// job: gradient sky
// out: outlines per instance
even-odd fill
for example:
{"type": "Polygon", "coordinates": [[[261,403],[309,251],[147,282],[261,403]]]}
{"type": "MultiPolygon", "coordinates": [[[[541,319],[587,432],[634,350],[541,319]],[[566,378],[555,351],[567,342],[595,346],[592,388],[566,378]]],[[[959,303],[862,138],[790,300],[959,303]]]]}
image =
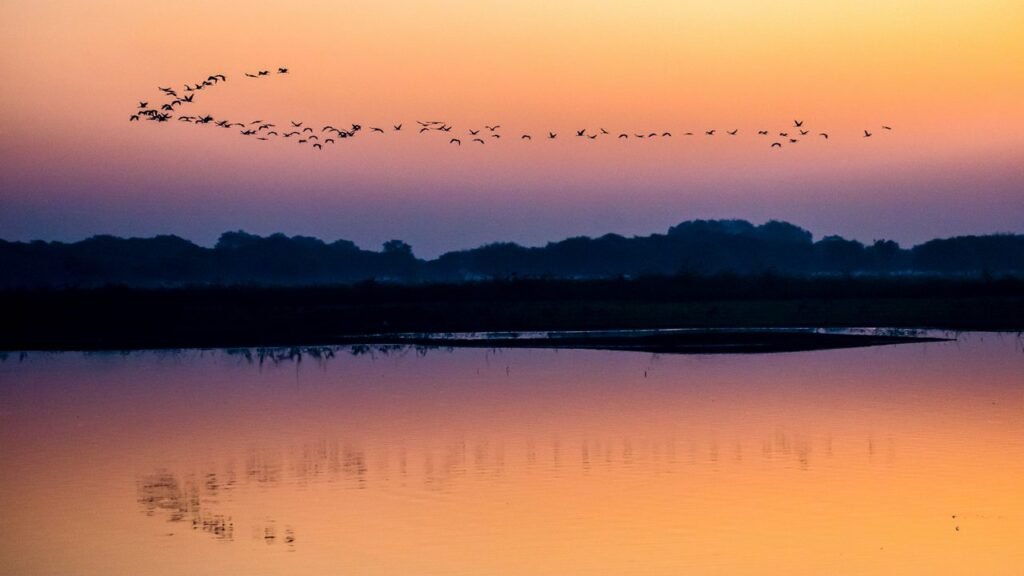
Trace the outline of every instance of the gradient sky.
{"type": "Polygon", "coordinates": [[[533,245],[577,234],[647,234],[691,218],[785,219],[809,228],[817,236],[836,233],[866,241],[885,236],[909,244],[937,236],[1024,230],[1024,5],[1017,0],[839,1],[759,0],[613,2],[518,0],[514,2],[283,2],[2,0],[0,15],[0,238],[77,240],[99,232],[126,235],[176,234],[207,245],[228,229],[348,238],[369,249],[392,237],[407,240],[421,257],[501,239],[533,245]],[[455,148],[439,135],[367,134],[319,155],[291,143],[251,141],[231,131],[182,124],[127,123],[138,100],[159,101],[157,85],[180,87],[215,73],[228,74],[230,82],[200,95],[190,111],[230,119],[380,125],[434,118],[452,122],[456,131],[500,122],[507,138],[484,146],[455,148]],[[570,132],[585,127],[622,131],[741,129],[740,135],[625,142],[573,139],[570,132]],[[753,132],[788,128],[796,117],[834,137],[773,151],[753,132]],[[248,81],[242,72],[279,66],[292,68],[287,76],[248,81]],[[523,142],[509,135],[560,131],[560,140],[523,142]],[[864,127],[877,132],[871,140],[860,137],[864,127]]]}

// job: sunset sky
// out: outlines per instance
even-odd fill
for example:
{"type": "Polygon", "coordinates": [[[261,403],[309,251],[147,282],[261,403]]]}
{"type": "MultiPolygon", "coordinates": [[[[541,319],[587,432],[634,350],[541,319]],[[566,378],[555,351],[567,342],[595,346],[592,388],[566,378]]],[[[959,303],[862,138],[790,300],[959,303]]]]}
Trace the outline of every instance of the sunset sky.
{"type": "Polygon", "coordinates": [[[580,234],[648,234],[692,218],[785,219],[821,235],[838,234],[868,242],[881,236],[910,244],[938,236],[1024,230],[1024,5],[1018,0],[860,0],[599,1],[289,2],[2,0],[0,9],[0,239],[78,240],[99,233],[148,236],[169,232],[209,246],[226,229],[346,238],[373,250],[390,237],[407,240],[421,257],[504,239],[532,245],[580,234]],[[198,95],[189,112],[238,121],[383,126],[385,135],[365,133],[319,153],[289,141],[259,142],[213,126],[127,121],[140,100],[162,102],[157,86],[181,87],[220,72],[229,80],[198,95]],[[447,120],[468,144],[467,129],[501,123],[504,138],[484,145],[453,147],[444,134],[416,134],[416,119],[447,120]],[[785,131],[797,118],[830,135],[774,150],[757,130],[785,131]],[[673,131],[672,139],[587,141],[572,134],[583,127],[621,132],[673,131]],[[252,80],[243,72],[287,66],[291,74],[252,80]]]}

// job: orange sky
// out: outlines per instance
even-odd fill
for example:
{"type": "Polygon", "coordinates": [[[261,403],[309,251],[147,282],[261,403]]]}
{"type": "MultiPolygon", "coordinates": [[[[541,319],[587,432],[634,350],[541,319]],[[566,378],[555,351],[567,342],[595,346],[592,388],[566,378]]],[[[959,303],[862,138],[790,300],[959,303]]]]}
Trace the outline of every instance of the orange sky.
{"type": "Polygon", "coordinates": [[[864,240],[885,236],[907,242],[965,232],[1023,231],[1024,205],[1020,195],[1024,144],[1024,41],[1019,31],[1024,5],[1010,0],[859,2],[754,1],[692,2],[338,2],[170,2],[8,1],[0,9],[0,237],[74,239],[100,232],[131,234],[175,233],[206,243],[228,228],[346,237],[370,247],[390,237],[402,237],[427,253],[503,239],[535,243],[579,233],[650,233],[692,217],[785,218],[820,234],[839,233],[864,240]],[[229,75],[229,82],[201,96],[193,111],[231,119],[412,125],[417,118],[443,118],[461,132],[489,123],[502,123],[507,138],[476,149],[453,150],[443,138],[416,137],[412,132],[355,140],[318,157],[291,143],[260,143],[190,125],[128,124],[127,116],[139,100],[158,100],[157,87],[195,82],[215,72],[229,75]],[[737,138],[680,138],[652,142],[584,141],[568,138],[578,128],[633,132],[741,129],[737,138]],[[774,151],[752,134],[758,129],[785,130],[796,117],[833,136],[774,151]],[[248,82],[241,72],[287,65],[293,74],[248,82]],[[561,132],[559,141],[518,141],[519,133],[561,132]],[[893,133],[878,134],[880,124],[894,125],[893,133]],[[860,138],[865,127],[877,132],[873,139],[860,138]]]}

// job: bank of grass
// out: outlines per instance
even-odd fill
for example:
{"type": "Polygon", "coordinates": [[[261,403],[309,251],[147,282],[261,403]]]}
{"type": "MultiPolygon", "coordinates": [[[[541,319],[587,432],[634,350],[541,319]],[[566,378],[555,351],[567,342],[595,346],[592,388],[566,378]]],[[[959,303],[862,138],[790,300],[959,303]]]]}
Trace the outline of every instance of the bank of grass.
{"type": "Polygon", "coordinates": [[[768,327],[848,327],[875,326],[961,330],[1024,330],[1024,281],[1016,278],[831,277],[795,278],[768,275],[749,277],[727,276],[593,280],[507,280],[452,284],[401,285],[377,283],[337,286],[293,287],[226,286],[146,289],[120,287],[0,293],[0,348],[8,350],[35,349],[113,349],[305,345],[334,343],[356,334],[529,330],[768,327]]]}

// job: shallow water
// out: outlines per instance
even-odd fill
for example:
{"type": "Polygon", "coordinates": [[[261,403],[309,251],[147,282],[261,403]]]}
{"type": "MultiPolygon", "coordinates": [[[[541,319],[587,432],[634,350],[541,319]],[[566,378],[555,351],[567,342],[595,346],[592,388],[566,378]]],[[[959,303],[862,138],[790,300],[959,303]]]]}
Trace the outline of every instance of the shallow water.
{"type": "Polygon", "coordinates": [[[625,352],[532,350],[379,351],[315,358],[219,351],[6,355],[0,366],[0,572],[6,574],[446,574],[1020,574],[1024,558],[1024,353],[1017,335],[966,334],[956,341],[773,355],[660,356],[625,352]]]}

